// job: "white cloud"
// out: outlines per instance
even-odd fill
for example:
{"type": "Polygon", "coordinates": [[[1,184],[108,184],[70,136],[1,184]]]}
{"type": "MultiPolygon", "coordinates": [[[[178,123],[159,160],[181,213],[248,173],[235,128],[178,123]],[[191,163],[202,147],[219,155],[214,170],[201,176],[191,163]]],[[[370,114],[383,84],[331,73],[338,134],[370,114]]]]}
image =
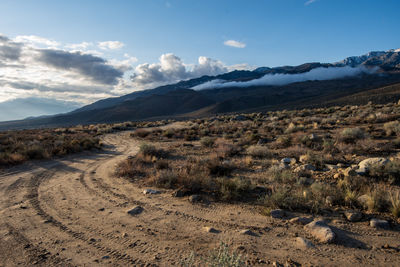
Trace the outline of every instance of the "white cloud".
{"type": "Polygon", "coordinates": [[[69,44],[65,46],[65,48],[73,50],[78,50],[83,51],[81,50],[86,50],[90,47],[93,46],[93,43],[89,42],[80,42],[82,43],[73,44],[69,44]]]}
{"type": "Polygon", "coordinates": [[[305,2],[305,4],[306,6],[311,4],[317,1],[318,0],[309,0],[305,2]]]}
{"type": "Polygon", "coordinates": [[[146,63],[138,65],[135,69],[134,73],[131,77],[132,82],[139,88],[150,88],[156,86],[175,82],[205,75],[216,75],[227,72],[228,68],[220,61],[202,56],[198,57],[198,63],[193,65],[191,64],[186,64],[177,56],[171,53],[161,55],[158,63],[146,63]]]}
{"type": "Polygon", "coordinates": [[[312,80],[326,80],[337,79],[351,76],[355,76],[364,73],[373,73],[377,71],[377,68],[369,69],[365,67],[358,67],[354,68],[347,66],[343,67],[332,67],[326,68],[322,67],[313,69],[308,72],[296,74],[267,74],[262,77],[261,78],[243,82],[237,82],[235,81],[227,82],[223,80],[213,80],[196,86],[192,89],[199,90],[220,88],[235,87],[265,86],[276,85],[284,85],[297,82],[302,82],[312,80]]]}
{"type": "Polygon", "coordinates": [[[119,41],[106,41],[102,42],[98,42],[98,45],[100,49],[107,50],[116,50],[121,48],[125,46],[125,44],[119,41]]]}
{"type": "Polygon", "coordinates": [[[237,48],[245,48],[246,46],[246,44],[245,43],[234,40],[228,40],[224,42],[224,45],[237,48]]]}
{"type": "Polygon", "coordinates": [[[45,38],[33,35],[22,35],[14,38],[14,41],[27,44],[34,47],[40,47],[44,46],[47,48],[54,48],[59,46],[61,44],[58,42],[45,38]]]}

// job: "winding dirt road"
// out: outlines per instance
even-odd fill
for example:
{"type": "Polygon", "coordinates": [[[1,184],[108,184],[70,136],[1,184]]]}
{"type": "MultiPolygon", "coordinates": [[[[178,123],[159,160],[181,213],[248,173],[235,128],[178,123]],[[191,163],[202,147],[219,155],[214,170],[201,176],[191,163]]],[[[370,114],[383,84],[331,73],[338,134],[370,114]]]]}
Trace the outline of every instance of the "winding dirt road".
{"type": "Polygon", "coordinates": [[[296,236],[311,237],[304,233],[303,227],[260,215],[254,207],[242,204],[227,204],[193,205],[185,199],[173,198],[168,190],[158,195],[143,195],[143,189],[123,179],[115,177],[113,173],[116,164],[121,160],[137,152],[139,143],[129,137],[129,131],[104,136],[103,141],[106,145],[103,152],[89,152],[71,156],[61,159],[31,163],[11,169],[0,175],[0,266],[177,266],[182,258],[189,255],[192,251],[205,255],[222,241],[241,252],[252,265],[265,265],[274,261],[284,262],[289,258],[298,263],[317,266],[336,265],[375,265],[379,263],[394,267],[400,260],[399,252],[391,249],[379,249],[386,244],[397,247],[400,234],[395,231],[383,231],[372,230],[364,222],[356,224],[338,223],[335,227],[338,237],[338,243],[329,245],[319,245],[315,248],[306,250],[298,247],[294,241],[296,236]],[[140,215],[130,216],[127,211],[139,204],[144,210],[140,215]],[[209,233],[204,230],[204,226],[212,226],[221,233],[209,233]],[[239,232],[244,229],[251,229],[256,235],[244,235],[239,232]]]}

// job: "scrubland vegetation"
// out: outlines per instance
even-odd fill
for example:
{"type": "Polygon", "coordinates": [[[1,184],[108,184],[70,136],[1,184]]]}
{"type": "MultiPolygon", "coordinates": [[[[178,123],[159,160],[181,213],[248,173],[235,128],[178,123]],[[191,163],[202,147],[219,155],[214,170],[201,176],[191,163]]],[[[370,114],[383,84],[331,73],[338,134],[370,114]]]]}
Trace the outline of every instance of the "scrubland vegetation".
{"type": "Polygon", "coordinates": [[[101,144],[99,136],[103,134],[126,130],[131,130],[137,127],[150,127],[164,125],[166,122],[162,121],[160,122],[129,122],[114,124],[103,124],[50,129],[20,130],[0,132],[0,167],[7,167],[19,164],[29,160],[44,159],[48,159],[57,156],[61,156],[82,151],[101,148],[101,144]]]}
{"type": "Polygon", "coordinates": [[[205,201],[241,201],[257,205],[263,214],[274,208],[318,214],[329,212],[339,212],[350,209],[368,213],[380,213],[393,220],[399,219],[400,211],[400,122],[400,105],[391,103],[383,105],[348,106],[248,114],[244,115],[227,115],[206,119],[195,119],[187,122],[187,127],[176,129],[171,128],[164,130],[157,128],[139,130],[132,133],[131,137],[139,140],[143,143],[138,154],[120,163],[116,171],[117,175],[145,185],[176,190],[174,195],[181,196],[197,194],[205,201]]]}

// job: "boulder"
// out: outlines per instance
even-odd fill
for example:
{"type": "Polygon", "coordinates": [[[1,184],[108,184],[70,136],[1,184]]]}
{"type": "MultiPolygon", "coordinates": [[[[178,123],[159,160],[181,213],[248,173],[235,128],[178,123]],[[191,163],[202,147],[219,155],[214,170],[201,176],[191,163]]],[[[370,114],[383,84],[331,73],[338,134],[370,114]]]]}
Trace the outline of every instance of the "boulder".
{"type": "Polygon", "coordinates": [[[344,214],[347,220],[351,222],[356,222],[360,221],[362,217],[362,213],[357,211],[349,210],[347,211],[345,211],[344,214]]]}
{"type": "Polygon", "coordinates": [[[374,165],[381,166],[385,166],[390,161],[386,158],[380,157],[375,157],[373,158],[369,158],[362,161],[358,164],[359,169],[358,170],[359,173],[367,173],[370,167],[374,165]]]}
{"type": "Polygon", "coordinates": [[[389,227],[389,223],[388,221],[374,218],[370,220],[370,226],[375,228],[379,228],[388,229],[389,227]]]}
{"type": "Polygon", "coordinates": [[[309,155],[305,154],[307,155],[301,155],[299,158],[299,162],[303,163],[307,163],[307,162],[309,159],[309,155]]]}
{"type": "Polygon", "coordinates": [[[313,178],[301,177],[300,177],[297,182],[298,182],[298,184],[306,186],[309,186],[314,183],[315,180],[313,178]]]}
{"type": "Polygon", "coordinates": [[[310,232],[313,236],[316,239],[322,243],[329,243],[333,242],[336,236],[334,232],[332,230],[324,221],[320,220],[314,220],[314,221],[304,226],[304,228],[310,232]]]}

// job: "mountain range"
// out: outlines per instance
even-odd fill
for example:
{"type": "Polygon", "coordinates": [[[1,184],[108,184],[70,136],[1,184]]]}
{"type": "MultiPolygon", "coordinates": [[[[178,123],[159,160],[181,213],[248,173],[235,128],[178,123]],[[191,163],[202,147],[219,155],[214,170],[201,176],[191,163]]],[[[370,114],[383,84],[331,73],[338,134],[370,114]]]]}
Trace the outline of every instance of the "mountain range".
{"type": "Polygon", "coordinates": [[[400,98],[400,49],[395,50],[372,52],[361,56],[349,57],[339,62],[333,63],[306,63],[298,66],[266,67],[261,67],[251,71],[238,70],[215,76],[205,76],[158,87],[153,89],[134,92],[120,97],[104,99],[67,113],[44,117],[30,118],[24,120],[5,122],[0,122],[0,129],[30,128],[39,127],[56,127],[83,124],[121,122],[131,120],[147,120],[167,118],[189,118],[209,116],[222,113],[266,111],[280,109],[314,107],[350,104],[362,104],[370,101],[380,103],[396,101],[400,98]]]}

